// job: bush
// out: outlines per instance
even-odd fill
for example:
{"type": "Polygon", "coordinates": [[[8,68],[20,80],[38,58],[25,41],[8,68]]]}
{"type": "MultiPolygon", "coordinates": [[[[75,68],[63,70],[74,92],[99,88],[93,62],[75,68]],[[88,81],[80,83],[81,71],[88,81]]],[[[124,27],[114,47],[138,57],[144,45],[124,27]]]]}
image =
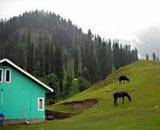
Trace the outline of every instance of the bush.
{"type": "Polygon", "coordinates": [[[85,90],[90,87],[91,83],[90,85],[90,82],[85,79],[81,77],[78,79],[79,89],[80,93],[81,92],[85,90]]]}

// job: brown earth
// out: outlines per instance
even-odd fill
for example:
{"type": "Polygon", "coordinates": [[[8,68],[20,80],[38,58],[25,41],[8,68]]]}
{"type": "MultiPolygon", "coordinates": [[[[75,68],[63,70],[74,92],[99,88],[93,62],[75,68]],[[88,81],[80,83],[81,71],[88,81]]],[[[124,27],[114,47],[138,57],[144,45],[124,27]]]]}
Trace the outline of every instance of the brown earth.
{"type": "Polygon", "coordinates": [[[48,120],[59,119],[63,119],[68,118],[74,115],[75,115],[75,113],[65,112],[53,111],[49,110],[45,110],[46,119],[48,120]]]}
{"type": "Polygon", "coordinates": [[[76,101],[63,103],[60,105],[64,105],[72,108],[73,109],[80,109],[89,108],[96,104],[97,104],[98,101],[95,99],[85,99],[87,100],[80,101],[76,101]]]}
{"type": "MultiPolygon", "coordinates": [[[[79,110],[83,111],[83,109],[86,109],[91,107],[96,104],[97,104],[98,101],[95,99],[87,99],[82,101],[78,101],[66,102],[59,105],[62,105],[66,107],[69,107],[71,109],[79,110]]],[[[80,112],[75,113],[69,112],[65,112],[55,111],[47,110],[45,111],[46,119],[48,120],[59,119],[63,119],[68,118],[79,113],[80,112]]]]}

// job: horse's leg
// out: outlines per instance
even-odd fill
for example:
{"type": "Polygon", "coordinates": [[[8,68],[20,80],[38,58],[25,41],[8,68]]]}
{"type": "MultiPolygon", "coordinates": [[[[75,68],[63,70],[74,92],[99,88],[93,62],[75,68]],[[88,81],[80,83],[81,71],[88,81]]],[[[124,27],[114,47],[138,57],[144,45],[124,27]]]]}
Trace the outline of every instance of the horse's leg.
{"type": "Polygon", "coordinates": [[[124,104],[124,99],[125,97],[123,95],[122,100],[122,104],[124,104]]]}
{"type": "Polygon", "coordinates": [[[117,102],[117,98],[114,98],[114,106],[118,106],[117,102]]]}

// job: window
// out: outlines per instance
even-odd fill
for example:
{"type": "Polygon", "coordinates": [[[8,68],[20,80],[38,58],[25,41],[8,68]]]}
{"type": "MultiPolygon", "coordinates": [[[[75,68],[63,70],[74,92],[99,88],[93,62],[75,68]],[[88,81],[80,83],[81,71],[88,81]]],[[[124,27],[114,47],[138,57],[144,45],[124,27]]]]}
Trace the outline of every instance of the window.
{"type": "Polygon", "coordinates": [[[44,98],[38,98],[38,111],[43,111],[44,109],[44,98]]]}
{"type": "Polygon", "coordinates": [[[4,70],[0,69],[0,82],[4,81],[3,80],[3,71],[4,70]]]}
{"type": "Polygon", "coordinates": [[[7,68],[6,73],[5,80],[8,84],[9,83],[11,82],[11,70],[8,70],[7,68]]]}

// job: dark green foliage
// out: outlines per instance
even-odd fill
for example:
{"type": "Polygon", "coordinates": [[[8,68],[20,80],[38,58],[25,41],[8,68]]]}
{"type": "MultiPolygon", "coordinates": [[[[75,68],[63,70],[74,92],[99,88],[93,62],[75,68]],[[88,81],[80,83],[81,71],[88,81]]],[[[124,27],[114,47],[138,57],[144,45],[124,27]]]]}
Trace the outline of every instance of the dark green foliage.
{"type": "Polygon", "coordinates": [[[106,60],[105,58],[106,62],[106,68],[107,70],[105,75],[107,76],[108,75],[112,73],[113,65],[113,57],[112,46],[110,38],[107,43],[106,50],[107,55],[106,53],[106,60]]]}
{"type": "Polygon", "coordinates": [[[55,73],[57,76],[59,84],[61,94],[63,91],[63,81],[64,77],[63,64],[62,50],[63,49],[58,46],[56,46],[55,51],[55,73]]]}
{"type": "Polygon", "coordinates": [[[72,78],[69,74],[67,77],[67,79],[65,85],[64,96],[67,97],[65,96],[69,95],[72,84],[72,78]]]}
{"type": "Polygon", "coordinates": [[[149,60],[149,57],[147,53],[146,56],[146,60],[149,60]]]}
{"type": "Polygon", "coordinates": [[[35,50],[35,67],[34,72],[35,76],[40,77],[42,77],[43,76],[45,72],[44,67],[44,47],[42,33],[40,32],[39,31],[38,44],[35,50]]]}
{"type": "Polygon", "coordinates": [[[93,35],[90,30],[88,30],[88,34],[84,36],[84,45],[81,46],[82,62],[83,66],[82,64],[82,71],[84,67],[86,67],[88,71],[89,77],[89,81],[92,83],[94,83],[99,80],[99,70],[98,65],[94,51],[94,44],[92,39],[93,35]]]}
{"type": "Polygon", "coordinates": [[[154,52],[153,55],[153,60],[156,61],[156,56],[154,52]]]}
{"type": "Polygon", "coordinates": [[[49,69],[50,67],[49,72],[50,73],[55,72],[55,49],[53,45],[50,45],[49,50],[49,69]]]}
{"type": "Polygon", "coordinates": [[[111,62],[112,55],[111,50],[111,46],[109,46],[104,40],[103,42],[99,36],[97,37],[95,37],[96,48],[96,52],[98,64],[98,68],[99,74],[101,79],[105,78],[105,76],[106,76],[112,72],[112,60],[111,62]],[[108,66],[110,65],[111,67],[108,66]]]}
{"type": "Polygon", "coordinates": [[[135,48],[131,50],[131,49],[130,45],[125,45],[119,44],[119,40],[118,42],[117,40],[113,42],[113,64],[115,69],[119,69],[121,67],[125,65],[127,65],[133,62],[138,60],[138,52],[136,48],[135,48]]]}
{"type": "Polygon", "coordinates": [[[76,48],[74,51],[74,57],[73,55],[74,59],[74,77],[77,78],[78,77],[79,67],[79,57],[78,50],[76,48]]]}
{"type": "Polygon", "coordinates": [[[60,93],[58,80],[56,75],[53,73],[49,74],[48,76],[44,76],[44,77],[40,79],[47,84],[49,86],[54,89],[54,92],[50,94],[47,94],[51,96],[49,97],[54,100],[58,98],[59,98],[60,93]]]}
{"type": "Polygon", "coordinates": [[[45,54],[44,58],[45,56],[44,63],[44,69],[45,75],[48,75],[50,70],[49,59],[50,61],[50,55],[51,57],[50,53],[49,44],[46,42],[44,45],[44,56],[45,54]]]}
{"type": "Polygon", "coordinates": [[[84,77],[80,81],[80,91],[86,89],[90,85],[83,85],[89,83],[93,84],[109,75],[112,72],[113,68],[117,69],[134,61],[138,60],[138,53],[137,49],[133,49],[128,45],[124,45],[120,44],[118,40],[114,41],[113,45],[111,40],[106,41],[99,36],[94,36],[90,30],[88,30],[88,33],[83,33],[82,29],[72,24],[71,20],[67,20],[53,13],[41,11],[36,11],[30,12],[26,12],[21,16],[12,18],[6,21],[0,21],[0,58],[8,58],[27,71],[32,74],[36,77],[40,78],[44,77],[45,78],[44,82],[54,87],[55,84],[56,93],[56,97],[60,96],[68,95],[70,89],[71,77],[79,78],[80,77],[84,77]],[[52,79],[54,77],[56,81],[47,81],[52,79]]]}
{"type": "Polygon", "coordinates": [[[83,78],[84,78],[89,81],[90,81],[90,75],[88,70],[85,66],[82,70],[82,74],[81,74],[83,78]]]}
{"type": "Polygon", "coordinates": [[[79,83],[78,81],[79,87],[79,91],[81,92],[85,90],[90,87],[91,84],[85,79],[81,77],[78,79],[79,83]]]}
{"type": "Polygon", "coordinates": [[[33,74],[34,62],[34,46],[31,42],[31,34],[29,31],[27,39],[27,71],[32,74],[33,74]]]}
{"type": "MultiPolygon", "coordinates": [[[[119,69],[121,67],[120,60],[121,57],[119,56],[122,56],[120,53],[121,48],[120,50],[118,41],[114,41],[113,44],[113,64],[115,69],[119,69]]],[[[123,58],[125,58],[124,56],[123,58]]]]}

